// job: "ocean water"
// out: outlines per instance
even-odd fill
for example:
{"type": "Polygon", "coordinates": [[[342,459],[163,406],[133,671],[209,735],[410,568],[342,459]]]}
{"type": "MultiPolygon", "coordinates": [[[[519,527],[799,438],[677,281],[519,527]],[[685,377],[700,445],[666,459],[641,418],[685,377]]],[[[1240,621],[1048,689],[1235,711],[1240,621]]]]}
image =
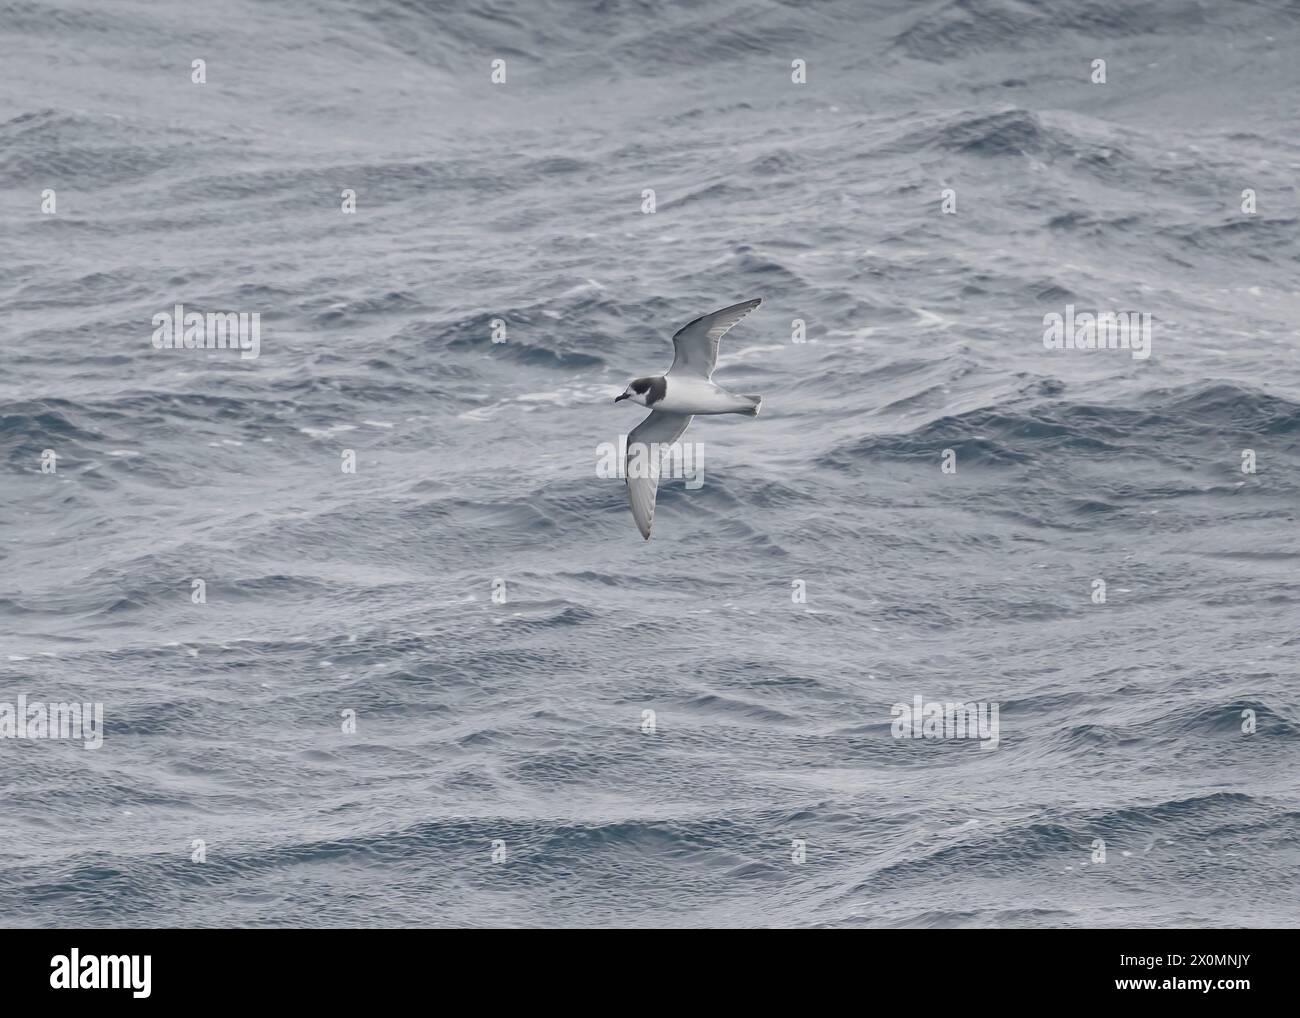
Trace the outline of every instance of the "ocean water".
{"type": "Polygon", "coordinates": [[[0,738],[0,921],[9,926],[1297,926],[1300,873],[1300,362],[1300,4],[1182,0],[773,3],[345,0],[0,3],[0,459],[0,700],[101,703],[103,740],[0,738]],[[651,541],[638,536],[619,479],[598,476],[598,453],[645,414],[613,399],[630,378],[667,369],[672,332],[693,317],[757,295],[765,304],[723,340],[718,382],[765,396],[761,417],[697,418],[686,437],[704,448],[703,486],[664,481],[651,541]],[[154,316],[175,307],[260,315],[260,354],[153,347],[154,316]],[[1068,309],[1150,314],[1150,352],[1046,348],[1044,321],[1068,309]],[[895,738],[893,707],[916,700],[998,705],[998,740],[895,738]]]}

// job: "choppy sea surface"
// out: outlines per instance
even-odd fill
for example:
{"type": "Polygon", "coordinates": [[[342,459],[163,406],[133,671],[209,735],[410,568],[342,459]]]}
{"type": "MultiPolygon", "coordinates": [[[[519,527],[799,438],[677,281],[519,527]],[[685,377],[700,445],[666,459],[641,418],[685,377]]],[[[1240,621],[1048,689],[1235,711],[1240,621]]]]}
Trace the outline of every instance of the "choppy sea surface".
{"type": "Polygon", "coordinates": [[[753,3],[530,2],[5,2],[0,2],[0,458],[0,700],[102,702],[104,742],[0,738],[0,921],[9,926],[1296,926],[1300,865],[1300,363],[1300,4],[1180,0],[753,3]],[[699,314],[758,295],[765,305],[724,339],[718,382],[765,396],[761,417],[697,418],[687,437],[705,446],[703,487],[665,480],[650,542],[636,532],[620,480],[597,476],[598,453],[645,414],[613,399],[630,378],[667,369],[673,331],[699,314]],[[152,347],[152,316],[175,307],[261,314],[261,355],[152,347]],[[1067,309],[1149,312],[1151,353],[1046,349],[1043,318],[1067,309]],[[999,704],[999,742],[894,738],[890,707],[916,698],[999,704]]]}

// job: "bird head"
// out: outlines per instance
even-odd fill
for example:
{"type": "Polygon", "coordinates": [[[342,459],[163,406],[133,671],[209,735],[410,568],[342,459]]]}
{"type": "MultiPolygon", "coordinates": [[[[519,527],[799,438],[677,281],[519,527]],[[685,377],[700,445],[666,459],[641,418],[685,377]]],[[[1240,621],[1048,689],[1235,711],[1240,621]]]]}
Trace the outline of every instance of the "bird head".
{"type": "Polygon", "coordinates": [[[644,406],[647,405],[646,400],[650,390],[651,378],[639,378],[631,381],[621,395],[615,398],[614,403],[627,399],[644,406]]]}

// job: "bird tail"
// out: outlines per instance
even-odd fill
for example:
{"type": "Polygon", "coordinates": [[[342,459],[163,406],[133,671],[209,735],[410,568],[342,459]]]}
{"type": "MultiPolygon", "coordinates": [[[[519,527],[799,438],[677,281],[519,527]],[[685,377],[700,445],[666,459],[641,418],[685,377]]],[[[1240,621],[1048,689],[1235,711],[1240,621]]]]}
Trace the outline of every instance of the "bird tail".
{"type": "Polygon", "coordinates": [[[752,406],[738,410],[737,412],[749,416],[754,417],[758,416],[761,408],[762,398],[760,395],[750,394],[740,394],[741,398],[752,401],[752,406]]]}

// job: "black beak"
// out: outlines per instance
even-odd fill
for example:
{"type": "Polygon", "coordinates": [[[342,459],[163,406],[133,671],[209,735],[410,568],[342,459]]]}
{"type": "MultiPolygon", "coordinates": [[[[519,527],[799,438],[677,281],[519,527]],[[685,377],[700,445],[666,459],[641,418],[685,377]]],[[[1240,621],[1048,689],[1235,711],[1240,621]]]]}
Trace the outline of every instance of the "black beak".
{"type": "Polygon", "coordinates": [[[628,393],[624,393],[614,399],[615,404],[616,403],[622,400],[630,398],[628,393]]]}

